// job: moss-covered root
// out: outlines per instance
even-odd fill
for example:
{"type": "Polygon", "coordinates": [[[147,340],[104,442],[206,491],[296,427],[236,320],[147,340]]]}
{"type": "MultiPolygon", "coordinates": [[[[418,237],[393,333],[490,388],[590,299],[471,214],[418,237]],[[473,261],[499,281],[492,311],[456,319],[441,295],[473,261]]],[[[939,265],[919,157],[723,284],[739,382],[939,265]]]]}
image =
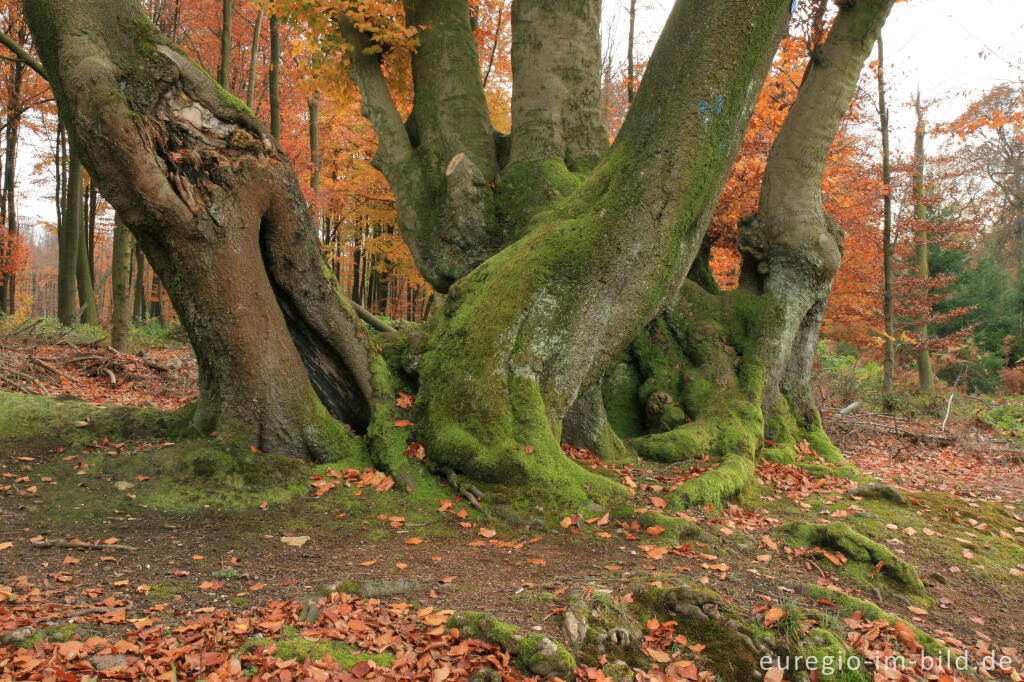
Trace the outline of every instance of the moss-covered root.
{"type": "Polygon", "coordinates": [[[634,439],[629,445],[644,458],[658,461],[671,462],[698,458],[705,454],[716,455],[740,454],[753,459],[762,444],[764,423],[759,406],[752,401],[739,401],[735,404],[708,411],[693,422],[687,423],[665,432],[652,434],[634,439]]]}
{"type": "Polygon", "coordinates": [[[899,589],[914,595],[926,596],[927,592],[914,566],[896,556],[884,546],[859,533],[841,521],[828,524],[796,523],[789,525],[786,529],[788,533],[804,546],[836,549],[842,552],[849,560],[876,565],[882,562],[881,574],[899,589]]]}
{"type": "Polygon", "coordinates": [[[547,678],[572,679],[576,666],[575,658],[562,644],[540,633],[523,633],[518,627],[500,621],[488,614],[476,611],[463,611],[452,615],[447,623],[449,627],[458,629],[462,637],[469,637],[497,644],[507,651],[523,671],[547,678]]]}
{"type": "Polygon", "coordinates": [[[698,584],[683,584],[670,588],[644,587],[633,592],[634,615],[642,622],[653,617],[661,621],[676,621],[675,632],[686,636],[689,642],[706,646],[702,654],[720,682],[749,682],[761,669],[759,665],[760,658],[771,653],[769,642],[759,637],[747,620],[728,617],[724,600],[715,592],[698,584]]]}
{"type": "Polygon", "coordinates": [[[820,604],[826,602],[833,604],[835,609],[844,617],[849,616],[855,612],[860,611],[865,619],[876,620],[884,619],[892,624],[899,622],[910,626],[915,634],[918,643],[922,645],[926,654],[934,658],[941,659],[946,657],[948,650],[933,637],[901,618],[885,611],[873,603],[852,596],[834,589],[810,584],[802,583],[796,586],[797,592],[815,600],[820,604]]]}
{"type": "Polygon", "coordinates": [[[734,497],[754,481],[755,468],[753,462],[746,457],[735,455],[727,455],[717,467],[687,481],[681,486],[680,491],[685,503],[691,506],[708,506],[721,507],[723,501],[734,497]]]}

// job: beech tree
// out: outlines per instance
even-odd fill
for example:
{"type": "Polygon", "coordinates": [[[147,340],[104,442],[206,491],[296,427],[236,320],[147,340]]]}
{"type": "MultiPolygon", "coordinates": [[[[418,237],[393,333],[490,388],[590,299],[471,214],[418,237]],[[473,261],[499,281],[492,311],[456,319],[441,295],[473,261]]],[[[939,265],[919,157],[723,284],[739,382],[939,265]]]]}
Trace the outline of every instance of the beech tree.
{"type": "Polygon", "coordinates": [[[719,464],[682,488],[690,502],[716,502],[748,481],[766,436],[781,447],[806,437],[830,455],[807,384],[824,305],[840,260],[842,238],[821,210],[821,176],[832,139],[893,0],[843,0],[828,38],[818,46],[767,165],[758,213],[740,226],[744,266],[739,290],[719,292],[710,273],[704,234],[789,18],[792,0],[677,0],[614,143],[610,145],[600,117],[600,0],[512,2],[512,134],[495,133],[487,107],[469,5],[465,0],[406,0],[404,22],[374,12],[369,4],[302,2],[337,33],[324,43],[344,52],[379,142],[375,162],[395,192],[400,230],[422,275],[445,297],[427,324],[392,333],[367,330],[323,263],[306,203],[279,144],[248,109],[161,35],[134,0],[27,0],[25,13],[62,116],[89,174],[139,242],[182,320],[199,362],[200,397],[187,416],[194,431],[275,453],[329,461],[364,448],[403,485],[414,485],[419,472],[403,454],[409,431],[397,427],[396,390],[418,394],[411,418],[429,467],[463,475],[501,492],[528,487],[571,500],[620,494],[624,489],[563,457],[560,440],[593,448],[604,458],[629,450],[670,462],[710,454],[719,464]],[[420,26],[410,55],[414,105],[404,120],[381,65],[420,26]]]}

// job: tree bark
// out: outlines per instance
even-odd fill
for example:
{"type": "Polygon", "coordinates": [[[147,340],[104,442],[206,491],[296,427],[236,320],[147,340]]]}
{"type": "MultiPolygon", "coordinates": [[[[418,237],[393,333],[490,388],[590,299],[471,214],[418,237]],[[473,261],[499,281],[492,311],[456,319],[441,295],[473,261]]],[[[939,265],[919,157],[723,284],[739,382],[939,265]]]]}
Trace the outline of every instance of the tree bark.
{"type": "Polygon", "coordinates": [[[512,103],[512,141],[509,164],[527,161],[537,162],[562,159],[571,171],[590,170],[608,150],[608,136],[600,116],[600,89],[601,57],[600,30],[601,0],[572,0],[568,2],[552,3],[542,0],[516,0],[512,7],[512,64],[514,79],[512,103]]]}
{"type": "Polygon", "coordinates": [[[793,413],[804,426],[817,423],[817,412],[810,385],[810,375],[822,320],[833,281],[842,260],[842,232],[824,213],[821,198],[821,185],[831,145],[854,94],[858,78],[893,4],[893,0],[859,0],[842,4],[824,43],[814,49],[797,97],[773,145],[764,172],[757,215],[740,223],[739,246],[744,258],[742,284],[767,295],[781,305],[782,323],[780,334],[771,340],[772,346],[765,372],[765,385],[762,405],[771,439],[780,438],[784,427],[779,422],[793,413]]]}
{"type": "Polygon", "coordinates": [[[111,346],[118,351],[128,351],[131,328],[131,307],[130,270],[132,254],[132,234],[116,214],[111,263],[112,306],[111,323],[111,346]]]}
{"type": "MultiPolygon", "coordinates": [[[[3,211],[8,234],[11,238],[10,248],[14,247],[13,239],[18,230],[15,193],[16,166],[22,114],[21,91],[26,66],[21,60],[12,65],[12,77],[7,86],[8,97],[7,102],[8,112],[5,118],[5,156],[3,176],[3,211]]],[[[16,273],[8,272],[2,278],[0,285],[0,312],[6,308],[11,315],[15,312],[16,273]]],[[[20,34],[19,38],[23,40],[26,36],[20,34]]]]}
{"type": "Polygon", "coordinates": [[[389,387],[374,366],[380,362],[359,320],[328,280],[303,195],[282,151],[241,103],[222,91],[198,66],[170,47],[133,0],[37,0],[24,9],[62,115],[92,177],[139,242],[170,297],[195,350],[199,369],[200,395],[189,422],[202,435],[216,430],[223,439],[271,452],[326,460],[364,447],[349,429],[366,432],[389,387]]]}
{"type": "Polygon", "coordinates": [[[82,200],[82,167],[79,155],[74,144],[70,144],[68,173],[64,204],[58,234],[58,317],[61,324],[68,327],[73,326],[78,322],[78,303],[76,299],[79,254],[82,229],[80,221],[82,200]]]}
{"type": "MultiPolygon", "coordinates": [[[[913,193],[915,203],[914,214],[919,226],[916,232],[917,241],[915,251],[915,263],[918,277],[925,288],[926,299],[930,294],[928,282],[930,277],[929,262],[929,232],[925,226],[927,219],[927,208],[925,204],[924,170],[925,158],[925,123],[923,110],[921,104],[920,92],[918,92],[915,104],[917,120],[915,134],[913,193]]],[[[917,359],[920,391],[927,396],[935,391],[934,378],[928,342],[929,336],[927,320],[931,313],[931,306],[927,305],[923,322],[916,327],[918,339],[917,359]]]]}
{"type": "Polygon", "coordinates": [[[889,114],[886,102],[886,92],[884,76],[884,45],[880,35],[877,42],[878,50],[878,70],[877,77],[882,147],[882,179],[884,195],[883,200],[884,221],[882,238],[883,258],[883,321],[885,334],[884,347],[883,390],[887,406],[891,406],[894,387],[895,356],[894,262],[892,233],[893,229],[892,217],[891,174],[889,124],[889,114]]]}

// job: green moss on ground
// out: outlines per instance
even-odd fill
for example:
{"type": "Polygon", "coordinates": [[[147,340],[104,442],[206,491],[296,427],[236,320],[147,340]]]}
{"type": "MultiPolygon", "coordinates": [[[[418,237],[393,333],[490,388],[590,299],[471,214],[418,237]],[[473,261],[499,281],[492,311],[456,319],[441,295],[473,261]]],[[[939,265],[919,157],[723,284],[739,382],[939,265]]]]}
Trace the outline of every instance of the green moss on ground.
{"type": "Polygon", "coordinates": [[[26,448],[36,451],[58,447],[76,448],[93,441],[101,441],[105,436],[113,442],[129,440],[151,440],[174,437],[184,422],[182,414],[152,409],[145,409],[109,404],[95,406],[68,395],[53,398],[41,396],[0,392],[0,445],[12,450],[26,448]]]}
{"type": "Polygon", "coordinates": [[[278,638],[250,638],[239,647],[239,651],[247,652],[262,646],[274,646],[274,654],[278,659],[304,661],[308,658],[313,661],[319,660],[327,656],[347,669],[361,661],[371,661],[386,669],[394,664],[394,655],[388,651],[377,654],[364,651],[347,643],[328,639],[315,642],[305,639],[297,628],[285,627],[278,638]]]}

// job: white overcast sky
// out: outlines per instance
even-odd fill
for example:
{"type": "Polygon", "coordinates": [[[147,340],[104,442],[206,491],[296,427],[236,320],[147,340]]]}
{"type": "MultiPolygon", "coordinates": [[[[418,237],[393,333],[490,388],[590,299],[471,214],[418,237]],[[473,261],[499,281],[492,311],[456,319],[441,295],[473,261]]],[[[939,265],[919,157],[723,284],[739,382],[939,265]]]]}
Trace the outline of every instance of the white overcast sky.
{"type": "MultiPolygon", "coordinates": [[[[1001,82],[1024,80],[1024,0],[911,0],[896,5],[884,29],[884,36],[895,148],[906,150],[912,142],[913,115],[908,105],[919,84],[925,100],[945,100],[930,109],[930,118],[934,121],[953,118],[977,95],[1001,82]]],[[[23,225],[27,227],[39,220],[53,220],[54,210],[51,201],[43,198],[41,188],[30,180],[26,161],[32,157],[31,153],[23,155],[19,175],[19,202],[23,225]]],[[[672,5],[672,0],[638,0],[640,33],[638,52],[649,54],[672,5]]],[[[616,35],[614,49],[624,63],[627,0],[604,0],[605,34],[616,35]]]]}
{"type": "MultiPolygon", "coordinates": [[[[1024,80],[1024,0],[912,0],[896,4],[883,30],[889,95],[895,147],[901,148],[911,144],[914,120],[909,104],[919,84],[924,100],[945,100],[932,106],[930,116],[934,121],[951,119],[961,112],[974,97],[1000,82],[1024,80]]],[[[638,0],[638,22],[644,54],[649,54],[672,5],[672,0],[638,0]]],[[[626,35],[628,0],[604,0],[605,34],[626,35]]],[[[616,39],[615,51],[624,62],[625,37],[616,39]]]]}

